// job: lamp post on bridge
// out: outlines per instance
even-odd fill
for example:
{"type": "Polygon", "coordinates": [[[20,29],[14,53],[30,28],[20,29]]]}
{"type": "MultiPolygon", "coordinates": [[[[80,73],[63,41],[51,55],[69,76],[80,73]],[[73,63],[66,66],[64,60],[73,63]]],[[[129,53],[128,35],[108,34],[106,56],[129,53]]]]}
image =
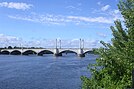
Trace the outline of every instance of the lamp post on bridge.
{"type": "Polygon", "coordinates": [[[59,40],[60,48],[61,50],[61,40],[59,40]]]}
{"type": "Polygon", "coordinates": [[[80,46],[80,50],[81,48],[81,38],[80,41],[80,45],[79,43],[80,46]]]}
{"type": "Polygon", "coordinates": [[[84,44],[84,40],[82,39],[80,39],[80,49],[78,51],[78,56],[81,57],[85,57],[84,50],[83,52],[84,44]]]}
{"type": "Polygon", "coordinates": [[[83,47],[82,48],[84,49],[84,38],[82,41],[82,45],[83,47]]]}
{"type": "Polygon", "coordinates": [[[20,44],[20,49],[23,50],[22,44],[20,44]]]}
{"type": "Polygon", "coordinates": [[[56,50],[57,48],[57,38],[56,40],[56,50]]]}
{"type": "Polygon", "coordinates": [[[84,39],[80,39],[80,49],[84,49],[84,39]]]}
{"type": "Polygon", "coordinates": [[[59,47],[61,50],[61,40],[57,40],[56,38],[56,49],[59,47]],[[58,45],[59,45],[59,46],[58,47],[58,45]]]}

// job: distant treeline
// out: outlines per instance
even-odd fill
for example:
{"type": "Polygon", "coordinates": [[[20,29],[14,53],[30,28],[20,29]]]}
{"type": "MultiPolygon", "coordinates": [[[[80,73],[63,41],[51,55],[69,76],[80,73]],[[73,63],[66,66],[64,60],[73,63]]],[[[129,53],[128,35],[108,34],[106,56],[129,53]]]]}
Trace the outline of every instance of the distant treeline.
{"type": "Polygon", "coordinates": [[[9,46],[7,47],[1,47],[0,49],[39,49],[44,47],[21,47],[13,46],[15,47],[9,46]]]}

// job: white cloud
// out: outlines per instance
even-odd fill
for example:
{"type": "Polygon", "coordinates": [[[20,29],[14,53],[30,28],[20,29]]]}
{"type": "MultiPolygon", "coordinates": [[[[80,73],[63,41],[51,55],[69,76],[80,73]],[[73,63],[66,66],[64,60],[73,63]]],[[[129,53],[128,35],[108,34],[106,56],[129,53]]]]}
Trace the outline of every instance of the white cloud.
{"type": "Polygon", "coordinates": [[[118,19],[121,19],[119,20],[124,21],[124,19],[121,14],[120,11],[115,9],[116,10],[111,10],[107,13],[111,16],[112,16],[114,21],[118,19]]]}
{"type": "Polygon", "coordinates": [[[89,17],[75,16],[68,16],[67,18],[71,19],[73,21],[80,22],[78,21],[87,22],[92,22],[105,23],[112,23],[112,19],[110,19],[103,17],[97,17],[91,18],[93,17],[89,17]]]}
{"type": "MultiPolygon", "coordinates": [[[[13,36],[6,35],[2,34],[0,34],[0,47],[5,47],[12,46],[12,47],[16,46],[21,47],[19,46],[26,47],[40,47],[51,48],[55,48],[55,43],[56,43],[55,39],[42,39],[36,40],[38,39],[33,39],[26,41],[21,38],[13,36]]],[[[77,38],[75,39],[61,39],[61,47],[64,48],[78,48],[80,47],[79,42],[81,41],[77,38]]],[[[100,43],[99,44],[99,40],[86,39],[85,41],[84,39],[84,44],[85,42],[84,47],[87,48],[92,48],[99,47],[100,43]]],[[[59,42],[60,38],[58,41],[58,48],[59,46],[59,42]]]]}
{"type": "Polygon", "coordinates": [[[27,16],[18,15],[14,16],[10,15],[7,17],[14,19],[29,21],[34,22],[46,24],[52,24],[63,25],[69,23],[73,24],[72,23],[76,25],[84,23],[84,24],[95,23],[102,23],[109,24],[113,23],[113,18],[99,17],[91,17],[77,16],[70,16],[56,15],[47,14],[45,15],[31,14],[27,16]]]}
{"type": "Polygon", "coordinates": [[[40,23],[47,24],[58,24],[56,25],[61,24],[65,24],[63,23],[68,21],[66,20],[65,19],[63,16],[58,15],[56,16],[48,14],[44,15],[32,15],[34,14],[27,16],[18,16],[20,15],[16,16],[7,16],[10,18],[15,19],[28,21],[40,23]]]}
{"type": "Polygon", "coordinates": [[[81,6],[83,4],[79,3],[78,4],[77,6],[73,6],[71,5],[64,8],[66,8],[70,10],[72,11],[70,12],[77,11],[81,11],[80,5],[81,6]]]}
{"type": "Polygon", "coordinates": [[[114,13],[117,14],[119,13],[119,10],[114,10],[114,13]]]}
{"type": "Polygon", "coordinates": [[[90,42],[89,47],[93,48],[97,48],[101,46],[100,41],[98,40],[91,40],[90,39],[89,44],[90,42]]]}
{"type": "Polygon", "coordinates": [[[102,3],[101,2],[97,2],[97,5],[102,5],[102,3]]]}
{"type": "MultiPolygon", "coordinates": [[[[80,46],[80,39],[79,38],[75,38],[75,39],[61,40],[62,49],[63,48],[79,48],[80,46]]],[[[89,39],[81,39],[84,40],[84,48],[93,48],[100,47],[100,42],[99,44],[100,41],[99,40],[89,39]]],[[[83,48],[83,43],[81,45],[83,48]]]]}
{"type": "Polygon", "coordinates": [[[11,45],[13,46],[18,45],[20,45],[21,40],[22,39],[14,36],[12,36],[1,34],[0,34],[0,47],[3,47],[11,45]]]}
{"type": "Polygon", "coordinates": [[[101,37],[106,38],[108,36],[106,34],[102,33],[97,33],[97,35],[99,35],[101,37]]]}
{"type": "Polygon", "coordinates": [[[108,10],[110,7],[110,5],[106,5],[102,7],[101,10],[104,11],[108,10]]]}
{"type": "Polygon", "coordinates": [[[124,19],[121,14],[119,10],[117,9],[109,9],[110,7],[111,6],[107,5],[105,6],[98,10],[99,9],[93,9],[92,13],[95,14],[101,15],[107,19],[108,21],[109,19],[111,23],[111,20],[113,22],[118,19],[121,19],[119,20],[124,21],[124,19]],[[110,19],[107,18],[108,16],[109,18],[110,19]]]}
{"type": "Polygon", "coordinates": [[[17,9],[24,10],[29,9],[34,5],[25,3],[12,2],[1,2],[0,5],[0,7],[4,7],[17,9]]]}
{"type": "Polygon", "coordinates": [[[73,6],[68,6],[66,8],[73,9],[77,8],[73,6]]]}
{"type": "Polygon", "coordinates": [[[10,40],[15,41],[16,41],[20,38],[17,37],[4,35],[5,34],[0,34],[0,42],[5,41],[12,41],[10,40]]]}

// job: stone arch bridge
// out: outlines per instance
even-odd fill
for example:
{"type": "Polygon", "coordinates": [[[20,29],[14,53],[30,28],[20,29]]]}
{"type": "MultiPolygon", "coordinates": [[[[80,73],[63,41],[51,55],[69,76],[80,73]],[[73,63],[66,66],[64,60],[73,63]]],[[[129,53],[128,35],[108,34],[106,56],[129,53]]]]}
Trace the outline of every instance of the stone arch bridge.
{"type": "Polygon", "coordinates": [[[24,55],[35,54],[41,56],[43,56],[43,54],[49,54],[50,53],[55,55],[53,56],[62,56],[62,53],[67,53],[72,52],[70,53],[75,53],[80,57],[85,57],[85,54],[92,51],[92,49],[86,48],[41,48],[39,49],[2,49],[0,52],[2,54],[7,54],[11,55],[9,54],[14,55],[24,55]]]}

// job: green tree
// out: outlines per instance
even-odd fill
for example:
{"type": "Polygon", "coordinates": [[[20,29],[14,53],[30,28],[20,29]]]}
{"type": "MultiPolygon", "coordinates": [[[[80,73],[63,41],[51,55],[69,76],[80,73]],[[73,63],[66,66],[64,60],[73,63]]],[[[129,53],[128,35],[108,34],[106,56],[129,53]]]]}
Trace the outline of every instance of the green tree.
{"type": "Polygon", "coordinates": [[[8,49],[12,49],[12,46],[8,46],[8,49]]]}
{"type": "Polygon", "coordinates": [[[88,78],[84,76],[81,77],[82,83],[82,89],[118,89],[131,88],[132,86],[132,69],[134,69],[134,0],[123,0],[119,2],[118,7],[124,19],[124,24],[125,22],[126,29],[123,29],[122,25],[120,20],[116,20],[115,23],[115,27],[111,26],[112,34],[113,34],[113,38],[111,39],[112,43],[111,44],[101,41],[104,47],[102,47],[97,50],[94,50],[101,56],[97,59],[95,64],[89,64],[88,68],[90,71],[92,75],[90,78],[88,78]]]}

